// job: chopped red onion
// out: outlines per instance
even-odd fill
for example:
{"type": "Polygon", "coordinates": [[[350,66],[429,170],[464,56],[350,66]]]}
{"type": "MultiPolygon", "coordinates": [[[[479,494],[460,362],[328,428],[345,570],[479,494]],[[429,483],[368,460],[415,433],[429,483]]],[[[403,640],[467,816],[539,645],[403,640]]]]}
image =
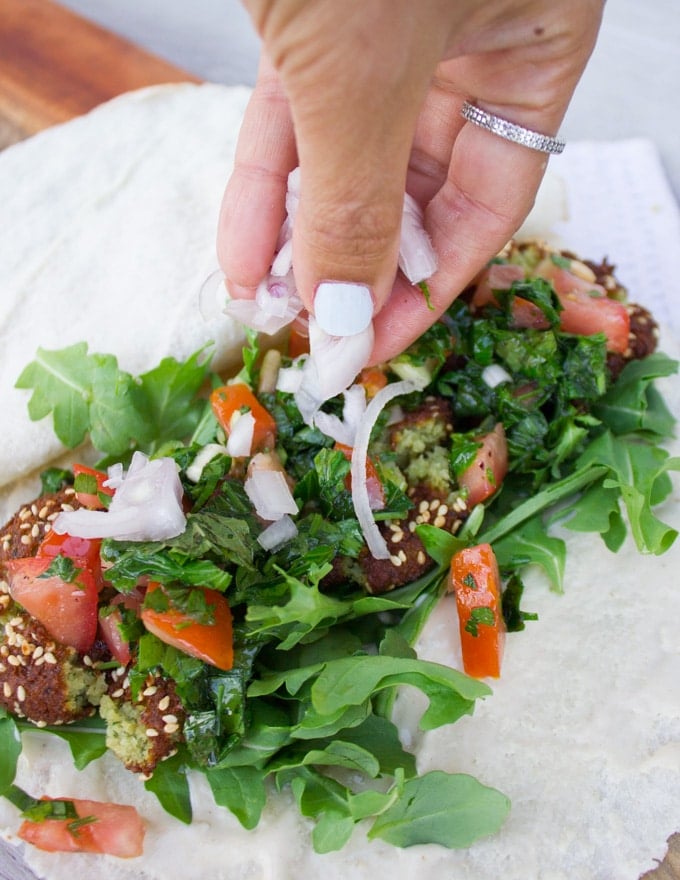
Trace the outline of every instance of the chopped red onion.
{"type": "Polygon", "coordinates": [[[229,455],[235,458],[249,457],[251,453],[253,441],[255,425],[255,418],[251,412],[235,412],[230,424],[230,430],[227,442],[226,449],[229,455]]]}
{"type": "Polygon", "coordinates": [[[370,552],[377,559],[386,559],[391,556],[386,543],[375,522],[371,508],[367,484],[366,469],[370,436],[373,428],[382,410],[393,398],[418,390],[418,386],[411,381],[405,380],[390,384],[379,390],[369,403],[358,427],[355,438],[351,462],[352,495],[355,512],[370,552]]]}
{"type": "Polygon", "coordinates": [[[272,465],[270,456],[263,454],[257,454],[251,461],[248,468],[248,475],[244,484],[244,488],[255,509],[258,516],[265,520],[276,521],[286,514],[297,514],[298,509],[287,482],[284,472],[272,465]]]}
{"type": "Polygon", "coordinates": [[[225,303],[228,298],[227,290],[225,284],[225,276],[221,270],[217,269],[208,276],[199,289],[198,304],[200,313],[204,320],[209,321],[215,318],[223,312],[225,303]]]}
{"type": "Polygon", "coordinates": [[[487,386],[491,388],[494,388],[501,384],[512,380],[512,376],[499,364],[491,364],[484,368],[481,375],[482,379],[487,386]]]}
{"type": "Polygon", "coordinates": [[[437,258],[430,239],[423,225],[423,213],[420,206],[410,194],[406,193],[404,199],[399,256],[399,266],[405,275],[412,284],[416,284],[428,278],[434,274],[437,268],[437,258]]]}
{"type": "Polygon", "coordinates": [[[268,335],[273,335],[293,321],[304,307],[297,293],[291,272],[283,278],[270,275],[260,283],[257,290],[255,300],[241,299],[230,299],[224,309],[225,313],[246,326],[268,335]]]}
{"type": "Polygon", "coordinates": [[[299,389],[303,378],[303,370],[302,368],[307,356],[303,355],[295,361],[292,366],[281,368],[278,373],[276,385],[276,389],[283,392],[295,394],[299,389]]]}
{"type": "Polygon", "coordinates": [[[263,530],[257,538],[258,543],[266,550],[271,551],[277,549],[298,535],[298,531],[297,526],[291,518],[286,514],[263,530]]]}
{"type": "Polygon", "coordinates": [[[187,525],[182,506],[183,491],[176,464],[172,458],[160,458],[151,460],[139,451],[134,453],[128,472],[122,476],[122,466],[114,466],[108,482],[116,487],[108,511],[89,510],[84,508],[59,514],[52,527],[57,534],[67,533],[76,537],[89,538],[110,538],[133,541],[152,541],[165,540],[181,534],[187,525]]]}
{"type": "Polygon", "coordinates": [[[296,402],[305,421],[310,424],[323,403],[347,389],[353,382],[356,376],[368,361],[374,342],[374,332],[372,323],[360,333],[344,337],[331,336],[322,330],[311,315],[309,321],[310,355],[304,364],[302,383],[296,394],[296,402]]]}
{"type": "Polygon", "coordinates": [[[203,470],[207,464],[219,455],[227,455],[227,448],[221,444],[213,443],[209,443],[199,450],[192,463],[185,469],[186,478],[195,483],[200,480],[203,470]]]}
{"type": "Polygon", "coordinates": [[[319,411],[314,418],[314,422],[317,428],[337,442],[353,448],[357,430],[366,409],[366,394],[363,385],[355,384],[342,393],[344,397],[343,416],[341,420],[337,415],[319,411]]]}

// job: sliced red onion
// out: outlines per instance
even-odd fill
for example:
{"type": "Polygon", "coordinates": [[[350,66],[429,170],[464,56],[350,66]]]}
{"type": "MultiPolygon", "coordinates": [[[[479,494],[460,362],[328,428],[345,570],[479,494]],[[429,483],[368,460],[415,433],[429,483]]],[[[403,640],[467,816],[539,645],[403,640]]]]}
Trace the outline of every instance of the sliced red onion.
{"type": "Polygon", "coordinates": [[[297,536],[298,532],[297,526],[291,518],[286,514],[263,530],[257,538],[258,543],[266,550],[271,551],[277,549],[297,536]]]}
{"type": "Polygon", "coordinates": [[[207,464],[219,455],[227,455],[227,448],[221,444],[213,443],[205,445],[197,454],[191,464],[185,470],[186,477],[192,482],[196,483],[200,480],[203,470],[207,464]]]}
{"type": "Polygon", "coordinates": [[[304,364],[302,383],[296,394],[296,402],[305,421],[310,424],[323,403],[347,389],[353,382],[356,376],[368,361],[374,342],[374,332],[372,323],[360,333],[344,337],[331,336],[322,330],[311,315],[309,321],[310,355],[304,364]]]}
{"type": "Polygon", "coordinates": [[[176,464],[172,458],[161,458],[150,460],[142,452],[135,452],[128,470],[121,478],[122,468],[117,466],[108,481],[117,485],[108,511],[88,510],[84,508],[59,514],[52,527],[58,535],[67,533],[76,537],[91,538],[110,538],[133,541],[152,541],[165,540],[181,534],[187,525],[182,506],[183,491],[176,464]]]}
{"type": "Polygon", "coordinates": [[[251,412],[246,412],[242,413],[235,413],[236,418],[232,418],[229,435],[226,446],[227,453],[235,458],[248,457],[251,453],[253,441],[255,425],[255,419],[251,412]]]}
{"type": "Polygon", "coordinates": [[[255,509],[258,516],[265,520],[276,521],[286,514],[297,514],[298,509],[289,487],[284,472],[272,466],[271,457],[264,454],[258,454],[251,460],[248,470],[248,476],[244,484],[244,488],[255,509]]]}
{"type": "Polygon", "coordinates": [[[286,276],[292,269],[292,238],[288,237],[283,242],[271,266],[270,273],[272,276],[279,277],[286,276]]]}
{"type": "Polygon", "coordinates": [[[303,364],[308,356],[304,355],[294,361],[293,366],[281,368],[278,373],[276,385],[276,389],[283,392],[295,394],[299,389],[303,378],[303,364]]]}
{"type": "Polygon", "coordinates": [[[230,299],[224,309],[226,314],[250,328],[269,335],[275,334],[294,320],[302,309],[303,305],[297,294],[291,272],[283,278],[269,276],[259,284],[255,300],[241,299],[230,299]]]}
{"type": "Polygon", "coordinates": [[[416,284],[428,278],[434,274],[437,268],[437,258],[430,239],[423,225],[423,212],[420,206],[410,194],[405,193],[402,218],[399,258],[399,266],[405,275],[412,284],[416,284]]]}
{"type": "Polygon", "coordinates": [[[363,386],[357,384],[352,386],[343,393],[344,398],[343,415],[341,420],[337,415],[319,411],[314,418],[315,426],[328,436],[333,438],[337,442],[353,448],[357,430],[366,409],[366,394],[363,386]]]}
{"type": "Polygon", "coordinates": [[[391,556],[386,543],[377,526],[372,513],[367,485],[366,470],[369,443],[372,430],[382,410],[393,398],[419,390],[418,386],[410,381],[406,380],[390,384],[379,390],[369,403],[356,433],[351,462],[352,495],[355,512],[370,552],[377,559],[386,559],[391,556]]]}
{"type": "Polygon", "coordinates": [[[198,298],[199,311],[204,320],[209,321],[215,318],[223,312],[225,303],[228,298],[228,294],[225,284],[225,276],[221,270],[217,269],[208,276],[201,286],[198,298]]]}
{"type": "Polygon", "coordinates": [[[485,384],[492,389],[503,383],[512,381],[512,376],[499,364],[489,364],[482,372],[481,377],[485,384]]]}

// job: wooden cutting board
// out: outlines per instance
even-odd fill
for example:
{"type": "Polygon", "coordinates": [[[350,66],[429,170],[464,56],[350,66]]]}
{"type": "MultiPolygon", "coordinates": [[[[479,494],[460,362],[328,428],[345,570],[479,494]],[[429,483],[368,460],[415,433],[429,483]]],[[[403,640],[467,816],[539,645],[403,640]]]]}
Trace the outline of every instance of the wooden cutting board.
{"type": "MultiPolygon", "coordinates": [[[[0,149],[54,124],[67,121],[124,92],[145,86],[170,82],[200,82],[199,78],[140,48],[49,0],[0,0],[0,149]]],[[[680,834],[671,838],[668,856],[657,869],[645,875],[644,880],[680,880],[680,834]]],[[[17,861],[17,854],[10,850],[0,865],[0,878],[15,879],[33,876],[17,861]]]]}
{"type": "Polygon", "coordinates": [[[72,118],[123,92],[153,84],[188,81],[199,82],[198,78],[75,14],[51,0],[0,0],[0,148],[22,139],[46,127],[72,118]]]}

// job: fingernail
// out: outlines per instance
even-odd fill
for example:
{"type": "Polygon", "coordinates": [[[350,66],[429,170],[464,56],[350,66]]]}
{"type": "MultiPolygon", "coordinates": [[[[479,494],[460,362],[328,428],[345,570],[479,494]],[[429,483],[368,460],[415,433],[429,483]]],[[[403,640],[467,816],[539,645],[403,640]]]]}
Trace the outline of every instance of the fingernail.
{"type": "Polygon", "coordinates": [[[373,301],[370,290],[366,285],[348,282],[324,281],[317,286],[314,302],[314,315],[320,328],[330,335],[343,337],[357,334],[365,330],[371,322],[373,315],[373,301]]]}
{"type": "Polygon", "coordinates": [[[236,284],[225,279],[225,282],[231,297],[235,299],[254,299],[257,287],[252,287],[236,284]]]}

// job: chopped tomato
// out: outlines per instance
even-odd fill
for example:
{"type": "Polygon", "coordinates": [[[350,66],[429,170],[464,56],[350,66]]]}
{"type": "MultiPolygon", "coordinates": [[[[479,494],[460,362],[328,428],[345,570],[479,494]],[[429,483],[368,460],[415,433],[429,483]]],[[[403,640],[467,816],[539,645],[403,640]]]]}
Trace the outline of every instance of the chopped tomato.
{"type": "Polygon", "coordinates": [[[380,390],[387,385],[387,376],[383,369],[379,366],[365,367],[359,375],[357,382],[363,386],[366,392],[367,399],[372,399],[377,393],[380,390]]]}
{"type": "Polygon", "coordinates": [[[304,312],[305,318],[299,317],[294,320],[290,326],[288,341],[288,357],[295,358],[301,355],[309,353],[310,348],[308,324],[308,320],[304,312]]]}
{"type": "Polygon", "coordinates": [[[475,678],[499,677],[505,638],[505,626],[502,614],[500,576],[495,555],[489,543],[462,549],[454,555],[451,562],[451,588],[455,595],[459,619],[459,625],[464,671],[475,678]]]}
{"type": "MultiPolygon", "coordinates": [[[[212,589],[202,588],[207,604],[211,606],[214,617],[211,623],[198,622],[181,609],[170,607],[163,610],[156,610],[151,607],[142,607],[141,618],[147,630],[155,635],[162,641],[223,670],[231,670],[233,663],[233,650],[232,617],[228,603],[222,594],[212,589]]],[[[147,589],[147,595],[163,588],[158,582],[150,582],[147,589]]]]}
{"type": "Polygon", "coordinates": [[[467,503],[471,507],[485,500],[496,492],[502,483],[506,475],[508,467],[508,456],[507,443],[503,424],[499,422],[491,432],[480,438],[482,444],[477,453],[472,463],[458,478],[459,485],[467,491],[467,503]]]}
{"type": "Polygon", "coordinates": [[[249,386],[242,382],[235,382],[215,389],[211,394],[210,400],[213,411],[219,423],[228,436],[231,432],[235,418],[247,411],[251,413],[254,419],[254,429],[251,454],[268,448],[272,448],[275,444],[277,427],[275,419],[259,401],[249,386]]]}
{"type": "Polygon", "coordinates": [[[136,809],[132,806],[70,798],[67,802],[72,803],[79,819],[59,818],[49,818],[39,821],[25,820],[19,828],[18,837],[40,849],[52,852],[78,852],[103,853],[123,858],[132,858],[142,855],[145,827],[136,809]],[[79,820],[93,820],[80,823],[79,820]]]}
{"type": "Polygon", "coordinates": [[[121,606],[132,611],[139,617],[143,595],[136,589],[133,593],[117,595],[107,607],[99,609],[99,634],[109,649],[113,657],[122,665],[127,665],[131,659],[130,643],[123,635],[120,628],[123,621],[121,606]]]}
{"type": "Polygon", "coordinates": [[[53,529],[45,534],[35,556],[53,558],[60,555],[73,559],[84,560],[87,568],[94,576],[97,587],[101,590],[102,582],[101,559],[100,553],[101,549],[101,539],[89,539],[72,536],[66,533],[58,534],[53,529]]]}
{"type": "Polygon", "coordinates": [[[525,276],[524,269],[519,265],[508,263],[491,263],[478,277],[472,299],[473,307],[480,308],[495,300],[493,292],[497,290],[509,290],[514,282],[523,280],[525,276]]]}
{"type": "Polygon", "coordinates": [[[84,506],[90,509],[105,509],[105,505],[99,496],[104,495],[112,497],[114,493],[113,488],[102,485],[108,478],[108,474],[102,471],[80,464],[73,464],[73,471],[77,484],[79,475],[93,477],[96,481],[96,493],[90,493],[76,490],[76,496],[79,502],[84,506]]]}
{"type": "MultiPolygon", "coordinates": [[[[379,477],[375,466],[371,459],[367,457],[366,462],[366,480],[370,506],[372,510],[379,510],[383,508],[385,504],[385,498],[383,485],[379,477]]],[[[353,448],[337,441],[334,446],[334,449],[342,453],[349,462],[351,460],[353,448]]],[[[352,486],[351,473],[348,473],[345,482],[346,489],[351,492],[352,486]]]]}
{"type": "Polygon", "coordinates": [[[590,280],[582,278],[551,260],[544,260],[537,269],[537,273],[551,282],[563,307],[560,317],[560,326],[565,332],[583,335],[593,335],[597,333],[604,333],[607,339],[607,350],[623,354],[629,346],[630,316],[624,304],[607,296],[603,287],[590,280]]]}
{"type": "Polygon", "coordinates": [[[64,580],[58,573],[42,577],[49,567],[55,563],[55,559],[47,557],[28,557],[10,560],[6,564],[9,577],[9,588],[12,598],[41,623],[57,642],[74,648],[81,653],[87,652],[92,646],[96,637],[98,592],[94,576],[88,569],[86,560],[73,559],[74,569],[73,580],[64,580]]]}

